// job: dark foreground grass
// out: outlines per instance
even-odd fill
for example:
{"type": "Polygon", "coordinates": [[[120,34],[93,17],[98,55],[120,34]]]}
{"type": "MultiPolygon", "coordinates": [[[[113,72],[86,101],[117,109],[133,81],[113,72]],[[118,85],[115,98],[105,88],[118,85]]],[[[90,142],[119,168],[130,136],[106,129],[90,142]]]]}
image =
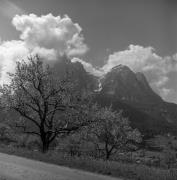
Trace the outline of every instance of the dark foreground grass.
{"type": "Polygon", "coordinates": [[[96,160],[91,158],[81,157],[72,157],[62,153],[58,153],[53,151],[51,151],[45,154],[40,153],[42,152],[34,151],[30,151],[25,149],[15,148],[0,147],[0,152],[19,156],[37,160],[45,162],[69,167],[98,173],[103,174],[110,175],[116,177],[121,177],[129,179],[144,180],[177,180],[177,169],[168,169],[170,170],[164,169],[153,168],[143,165],[131,164],[127,164],[118,162],[110,161],[96,160]]]}

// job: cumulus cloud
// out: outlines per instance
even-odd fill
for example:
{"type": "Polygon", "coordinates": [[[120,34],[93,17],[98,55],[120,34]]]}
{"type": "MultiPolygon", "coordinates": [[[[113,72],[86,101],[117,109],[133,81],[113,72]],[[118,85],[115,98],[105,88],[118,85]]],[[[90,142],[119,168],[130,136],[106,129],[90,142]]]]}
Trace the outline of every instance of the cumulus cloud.
{"type": "Polygon", "coordinates": [[[21,32],[20,36],[21,40],[25,41],[28,46],[32,48],[37,47],[41,47],[47,49],[52,49],[56,51],[59,55],[63,55],[66,54],[72,56],[84,54],[88,49],[87,45],[84,42],[84,38],[82,34],[81,33],[82,29],[77,23],[73,23],[71,19],[66,15],[63,18],[59,16],[56,16],[56,17],[51,14],[45,15],[39,17],[34,14],[29,14],[31,15],[20,15],[22,16],[17,15],[13,18],[12,22],[16,29],[21,32]]]}
{"type": "Polygon", "coordinates": [[[35,55],[38,54],[39,56],[40,57],[47,60],[48,61],[53,61],[57,59],[58,58],[57,53],[58,52],[54,49],[48,49],[41,47],[37,47],[33,48],[33,49],[30,53],[31,55],[35,55]]]}
{"type": "MultiPolygon", "coordinates": [[[[54,60],[58,60],[60,56],[66,55],[69,57],[79,56],[87,52],[88,48],[84,42],[84,38],[82,34],[82,28],[77,23],[73,23],[71,19],[66,15],[64,17],[56,16],[56,17],[51,14],[40,16],[33,14],[27,15],[17,15],[13,18],[12,23],[16,29],[16,30],[21,32],[19,40],[5,41],[0,41],[0,68],[1,72],[0,81],[1,84],[8,82],[8,77],[7,72],[14,72],[15,68],[16,62],[27,57],[29,55],[37,54],[41,57],[50,61],[54,60]]],[[[14,4],[7,1],[7,3],[3,3],[4,7],[5,6],[17,8],[14,4]]]]}
{"type": "Polygon", "coordinates": [[[138,72],[143,72],[147,78],[153,89],[165,98],[168,98],[169,95],[175,91],[177,91],[174,86],[169,89],[168,87],[167,89],[167,84],[169,84],[171,80],[171,78],[169,78],[169,73],[177,71],[177,60],[177,56],[171,57],[162,57],[156,54],[153,48],[151,47],[145,47],[137,45],[130,45],[127,50],[125,50],[113,53],[114,54],[109,55],[107,63],[101,68],[105,73],[109,72],[112,68],[120,64],[126,65],[130,67],[133,71],[138,72]]]}

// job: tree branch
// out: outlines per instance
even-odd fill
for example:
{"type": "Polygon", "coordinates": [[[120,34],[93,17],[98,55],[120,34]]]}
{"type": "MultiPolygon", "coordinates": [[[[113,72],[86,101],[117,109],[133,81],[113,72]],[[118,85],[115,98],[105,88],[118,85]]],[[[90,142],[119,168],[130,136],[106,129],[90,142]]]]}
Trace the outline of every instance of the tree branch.
{"type": "Polygon", "coordinates": [[[33,131],[26,131],[23,133],[27,134],[31,134],[39,136],[42,136],[38,133],[33,131]]]}
{"type": "Polygon", "coordinates": [[[26,114],[26,113],[22,111],[18,108],[17,107],[13,107],[13,109],[20,113],[22,116],[28,119],[34,123],[38,128],[40,128],[40,124],[35,120],[31,117],[26,114]]]}

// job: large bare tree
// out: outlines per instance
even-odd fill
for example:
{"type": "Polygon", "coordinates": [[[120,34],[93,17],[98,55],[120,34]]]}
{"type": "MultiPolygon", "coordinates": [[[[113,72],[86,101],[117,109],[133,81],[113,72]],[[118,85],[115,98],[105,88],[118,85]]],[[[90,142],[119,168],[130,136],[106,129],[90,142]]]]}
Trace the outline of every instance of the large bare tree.
{"type": "Polygon", "coordinates": [[[18,62],[17,64],[15,73],[9,74],[11,79],[11,83],[7,85],[4,85],[1,89],[2,94],[1,101],[9,108],[14,110],[19,113],[21,118],[18,119],[16,126],[17,126],[23,129],[24,133],[32,134],[38,136],[42,143],[42,148],[43,152],[48,151],[50,144],[54,141],[57,136],[70,133],[79,129],[84,126],[88,125],[91,121],[89,117],[89,110],[88,101],[79,93],[75,91],[74,86],[69,77],[67,72],[65,77],[61,79],[55,74],[54,70],[44,63],[37,55],[33,57],[29,57],[27,61],[18,62]]]}

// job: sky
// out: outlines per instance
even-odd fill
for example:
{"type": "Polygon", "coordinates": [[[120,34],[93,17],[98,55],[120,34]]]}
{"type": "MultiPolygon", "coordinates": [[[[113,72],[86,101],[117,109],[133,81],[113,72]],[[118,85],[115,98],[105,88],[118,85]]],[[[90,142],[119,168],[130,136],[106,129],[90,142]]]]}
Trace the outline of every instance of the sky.
{"type": "Polygon", "coordinates": [[[14,71],[14,66],[17,59],[25,57],[28,53],[38,53],[44,56],[49,60],[56,59],[64,53],[71,57],[73,62],[78,61],[82,63],[87,71],[96,75],[101,76],[110,71],[111,68],[121,63],[128,66],[134,71],[140,71],[145,74],[152,88],[166,100],[177,103],[177,0],[29,0],[0,0],[0,61],[1,83],[7,82],[6,72],[10,71],[14,71]]]}

